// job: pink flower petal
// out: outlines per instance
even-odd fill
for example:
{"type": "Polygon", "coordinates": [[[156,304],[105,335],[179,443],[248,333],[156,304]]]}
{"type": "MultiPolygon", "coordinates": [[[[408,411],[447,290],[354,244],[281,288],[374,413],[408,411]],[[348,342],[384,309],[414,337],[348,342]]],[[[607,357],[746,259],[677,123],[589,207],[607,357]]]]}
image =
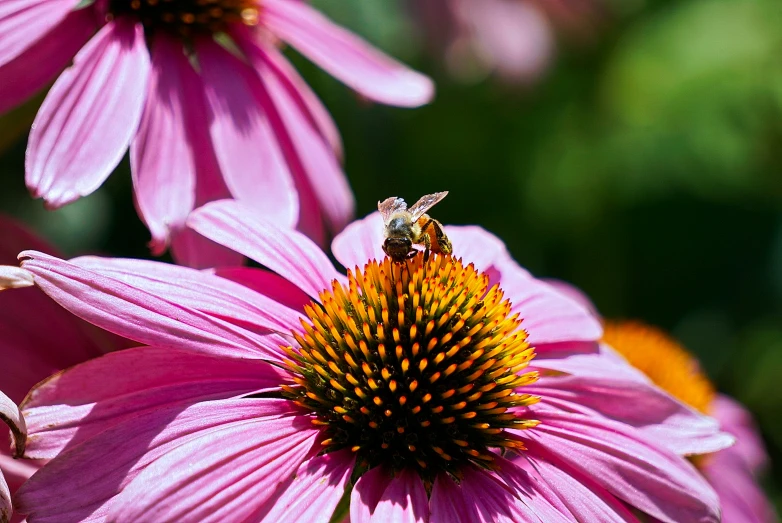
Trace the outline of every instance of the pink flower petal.
{"type": "Polygon", "coordinates": [[[364,473],[358,480],[355,485],[351,494],[350,505],[350,523],[371,523],[372,515],[384,492],[392,478],[391,473],[383,466],[377,466],[364,473]]]}
{"type": "Polygon", "coordinates": [[[373,212],[364,218],[353,222],[334,238],[332,245],[332,251],[337,260],[345,267],[351,269],[358,267],[362,269],[367,262],[374,259],[380,261],[386,256],[382,249],[384,238],[384,225],[379,212],[373,212]]]}
{"type": "Polygon", "coordinates": [[[722,510],[722,520],[726,523],[773,523],[779,521],[771,504],[767,498],[757,480],[739,454],[733,452],[733,447],[707,457],[702,471],[719,496],[722,510]]]}
{"type": "Polygon", "coordinates": [[[4,64],[16,57],[33,45],[68,15],[71,10],[75,7],[79,0],[4,0],[0,6],[0,64],[4,64]]]}
{"type": "Polygon", "coordinates": [[[310,303],[312,299],[299,288],[284,278],[274,273],[262,269],[242,267],[225,267],[212,270],[215,275],[232,281],[270,298],[276,302],[298,312],[304,313],[304,306],[310,303]]]}
{"type": "Polygon", "coordinates": [[[59,24],[55,26],[44,36],[13,58],[0,65],[0,78],[14,80],[0,82],[0,113],[7,111],[29,98],[42,89],[71,62],[74,56],[95,32],[96,24],[94,14],[88,9],[82,9],[67,15],[59,24]],[[36,67],[29,67],[32,62],[36,67]]]}
{"type": "Polygon", "coordinates": [[[544,279],[545,282],[564,295],[580,304],[597,318],[602,319],[602,318],[595,306],[586,294],[578,288],[569,283],[560,280],[552,279],[544,279]]]}
{"type": "Polygon", "coordinates": [[[11,430],[13,438],[13,446],[17,455],[21,455],[24,453],[27,431],[25,420],[16,404],[2,392],[0,392],[0,421],[3,421],[11,430]]]}
{"type": "Polygon", "coordinates": [[[476,521],[480,521],[476,505],[468,505],[467,497],[462,491],[461,485],[456,485],[451,478],[444,474],[439,474],[434,483],[432,490],[430,503],[431,511],[430,523],[472,523],[476,521]]]}
{"type": "Polygon", "coordinates": [[[49,207],[58,207],[91,193],[101,185],[122,158],[138,126],[143,106],[149,69],[149,59],[142,26],[117,20],[105,26],[76,56],[73,66],[62,74],[49,92],[35,120],[30,136],[26,160],[27,185],[36,197],[43,197],[49,207]]]}
{"type": "Polygon", "coordinates": [[[498,457],[496,462],[500,467],[498,473],[510,487],[521,493],[533,493],[541,497],[536,504],[539,510],[548,508],[548,512],[541,515],[542,521],[547,522],[561,519],[565,521],[588,521],[637,523],[638,519],[630,513],[626,506],[587,476],[546,454],[545,447],[538,445],[534,445],[525,452],[511,455],[512,462],[498,457]]]}
{"type": "Polygon", "coordinates": [[[261,521],[269,523],[285,522],[290,523],[328,523],[337,505],[343,496],[355,462],[355,457],[348,449],[312,458],[303,463],[289,484],[282,485],[280,496],[274,500],[270,511],[264,515],[261,521]]]}
{"type": "Polygon", "coordinates": [[[266,46],[265,51],[269,60],[274,63],[280,74],[280,79],[290,95],[300,108],[301,112],[311,118],[311,123],[315,126],[337,156],[341,159],[343,150],[342,141],[338,129],[329,112],[306,82],[276,48],[271,46],[266,46]]]}
{"type": "Polygon", "coordinates": [[[541,370],[541,378],[523,392],[541,396],[543,404],[567,411],[584,413],[588,415],[597,411],[602,415],[640,429],[650,440],[657,441],[674,452],[685,455],[713,452],[730,446],[735,439],[721,430],[717,421],[694,410],[653,384],[641,373],[627,363],[602,354],[575,355],[562,359],[535,359],[532,369],[541,370]]]}
{"type": "Polygon", "coordinates": [[[244,256],[203,237],[191,229],[184,228],[172,231],[171,242],[171,255],[176,263],[193,268],[203,269],[224,266],[241,266],[244,260],[244,256]]]}
{"type": "MultiPolygon", "coordinates": [[[[16,494],[17,510],[24,514],[30,514],[30,520],[52,521],[82,521],[91,516],[105,515],[108,509],[107,502],[136,478],[140,472],[174,449],[193,441],[225,440],[227,433],[252,427],[254,434],[247,434],[246,442],[253,437],[263,439],[281,431],[306,439],[315,437],[317,433],[309,428],[309,422],[296,415],[292,416],[291,403],[284,400],[242,398],[200,402],[190,406],[175,405],[159,408],[116,425],[77,445],[67,448],[30,479],[16,494]]],[[[67,407],[63,405],[60,410],[64,412],[67,407]]]]}
{"type": "MultiPolygon", "coordinates": [[[[299,187],[306,186],[312,189],[327,220],[329,228],[334,231],[339,231],[349,223],[353,216],[355,204],[352,191],[331,148],[323,139],[295,98],[286,88],[284,73],[266,52],[263,45],[259,45],[248,35],[237,40],[257,72],[265,88],[258,92],[258,97],[262,102],[299,187]]],[[[310,210],[302,208],[302,213],[310,210]]]]}
{"type": "Polygon", "coordinates": [[[373,512],[373,521],[384,522],[416,523],[429,521],[429,505],[427,495],[422,481],[418,473],[411,469],[407,468],[395,475],[383,493],[373,512]]]}
{"type": "Polygon", "coordinates": [[[520,437],[532,440],[547,449],[554,457],[586,475],[617,497],[663,522],[676,523],[684,521],[719,522],[719,499],[700,474],[687,460],[645,439],[639,432],[621,423],[599,417],[553,411],[538,406],[530,409],[530,417],[542,421],[534,430],[517,431],[520,437]]]}
{"type": "Polygon", "coordinates": [[[152,250],[155,255],[161,255],[168,245],[170,230],[181,226],[195,203],[196,176],[194,158],[188,138],[185,113],[188,109],[183,91],[199,87],[199,78],[185,54],[181,42],[161,33],[153,39],[152,65],[146,103],[137,134],[131,143],[130,156],[136,204],[140,214],[152,234],[152,250]]]}
{"type": "Polygon", "coordinates": [[[315,442],[316,431],[308,429],[309,421],[292,418],[282,418],[267,421],[253,420],[240,424],[228,425],[202,437],[191,440],[165,454],[149,465],[113,500],[108,518],[117,521],[207,521],[245,520],[256,513],[273,494],[280,483],[288,479],[305,459],[315,442]]]}
{"type": "Polygon", "coordinates": [[[278,348],[272,344],[263,344],[260,336],[248,330],[238,328],[224,321],[184,306],[170,302],[119,281],[79,267],[75,264],[33,251],[26,251],[20,255],[23,267],[35,274],[36,284],[55,301],[77,316],[111,332],[145,344],[192,350],[229,357],[259,358],[264,356],[277,360],[278,348]]]}
{"type": "MultiPolygon", "coordinates": [[[[453,245],[455,256],[459,257],[466,263],[472,263],[480,271],[487,271],[511,258],[507,250],[504,243],[496,236],[482,228],[477,226],[446,226],[445,230],[453,245]]],[[[528,272],[521,270],[530,277],[528,272]]]]}
{"type": "MultiPolygon", "coordinates": [[[[444,474],[440,474],[437,478],[432,491],[430,523],[561,523],[561,518],[543,520],[530,508],[521,503],[513,490],[485,471],[481,471],[468,467],[459,486],[455,485],[451,479],[444,474]]],[[[556,511],[552,511],[552,515],[556,515],[556,511]]]]}
{"type": "Polygon", "coordinates": [[[522,326],[528,333],[528,342],[542,352],[547,349],[542,345],[564,342],[596,341],[602,336],[602,327],[600,322],[581,305],[560,293],[547,284],[532,277],[511,258],[503,262],[497,262],[495,267],[501,275],[499,283],[505,293],[505,297],[513,303],[512,312],[517,312],[523,320],[522,326]]]}
{"type": "Polygon", "coordinates": [[[202,235],[239,252],[274,271],[287,279],[315,299],[322,290],[331,288],[332,281],[341,278],[325,254],[311,240],[296,231],[286,230],[257,216],[241,204],[230,200],[225,200],[208,204],[192,213],[186,224],[202,235]]]}
{"type": "MultiPolygon", "coordinates": [[[[194,156],[196,173],[195,206],[199,207],[210,201],[233,198],[224,180],[220,166],[215,154],[208,123],[211,116],[206,105],[204,84],[200,74],[188,78],[187,84],[181,93],[184,105],[187,109],[184,115],[191,152],[194,156]]],[[[219,266],[239,266],[245,261],[243,256],[204,237],[185,227],[179,227],[172,231],[171,246],[171,254],[177,263],[196,268],[209,268],[219,266]]]]}
{"type": "Polygon", "coordinates": [[[301,314],[264,295],[253,291],[241,285],[207,272],[154,261],[116,258],[105,258],[88,256],[71,260],[75,265],[121,281],[133,287],[163,298],[169,301],[229,322],[239,327],[246,328],[269,336],[268,343],[291,344],[290,330],[300,328],[301,314]]]}
{"type": "Polygon", "coordinates": [[[730,448],[730,452],[739,456],[750,470],[757,472],[765,468],[768,463],[768,457],[759,430],[755,424],[751,413],[743,406],[733,399],[724,395],[718,395],[711,404],[711,413],[720,424],[723,430],[735,436],[736,444],[730,448]]]}
{"type": "Polygon", "coordinates": [[[264,89],[252,68],[212,40],[198,41],[197,52],[205,87],[213,146],[226,183],[235,198],[248,202],[258,213],[282,226],[294,226],[299,214],[299,204],[293,179],[284,158],[273,129],[255,93],[264,89]]]}
{"type": "Polygon", "coordinates": [[[22,406],[32,434],[25,457],[36,459],[50,459],[65,449],[87,440],[110,427],[156,410],[176,405],[185,406],[203,401],[234,397],[269,390],[277,390],[280,384],[288,381],[284,374],[261,360],[219,358],[202,354],[168,348],[141,347],[113,353],[94,359],[55,375],[40,384],[30,392],[22,406]]]}
{"type": "Polygon", "coordinates": [[[429,78],[410,69],[380,52],[355,35],[336,25],[307,4],[285,0],[264,0],[261,23],[329,73],[368,98],[391,105],[414,107],[430,102],[434,93],[434,86],[429,78]]]}

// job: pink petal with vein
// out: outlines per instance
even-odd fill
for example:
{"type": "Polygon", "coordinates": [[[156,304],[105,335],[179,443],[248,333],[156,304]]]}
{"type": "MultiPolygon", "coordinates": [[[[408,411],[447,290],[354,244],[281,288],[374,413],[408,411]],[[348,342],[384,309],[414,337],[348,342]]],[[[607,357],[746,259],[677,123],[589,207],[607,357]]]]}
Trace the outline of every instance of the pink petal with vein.
{"type": "Polygon", "coordinates": [[[379,212],[373,212],[364,218],[353,222],[334,238],[332,242],[332,251],[337,260],[345,267],[351,269],[358,267],[362,269],[368,261],[374,259],[380,261],[386,256],[382,249],[384,238],[384,224],[379,212]]]}
{"type": "Polygon", "coordinates": [[[37,115],[30,134],[26,160],[27,185],[36,197],[43,197],[49,207],[58,207],[91,193],[100,186],[120,161],[137,129],[143,106],[149,69],[149,59],[142,26],[117,19],[103,28],[75,57],[74,64],[60,76],[48,94],[37,115]]]}
{"type": "Polygon", "coordinates": [[[152,252],[156,255],[162,254],[168,245],[171,230],[183,226],[185,220],[195,203],[196,174],[193,153],[188,139],[185,112],[189,109],[183,92],[197,84],[198,76],[185,55],[180,41],[161,34],[156,36],[153,42],[151,71],[146,103],[137,134],[131,143],[130,158],[136,204],[140,214],[152,234],[152,252]]]}
{"type": "Polygon", "coordinates": [[[774,523],[778,521],[773,507],[756,478],[741,457],[730,448],[707,457],[702,470],[705,476],[719,496],[722,510],[722,520],[726,523],[774,523]]]}
{"type": "Polygon", "coordinates": [[[315,436],[308,422],[293,414],[291,403],[283,400],[241,398],[200,402],[189,406],[176,404],[156,409],[118,424],[77,445],[67,448],[28,481],[16,495],[17,509],[35,521],[78,521],[108,513],[107,503],[138,476],[140,472],[171,451],[195,440],[221,439],[234,430],[245,430],[251,423],[258,438],[271,434],[270,428],[283,426],[305,438],[315,436]]]}
{"type": "Polygon", "coordinates": [[[545,344],[555,344],[563,342],[588,342],[598,340],[602,334],[602,327],[599,321],[583,306],[560,293],[547,284],[530,276],[528,272],[519,266],[516,262],[509,258],[495,266],[501,275],[499,283],[505,293],[505,297],[513,303],[512,312],[517,312],[523,320],[522,326],[528,333],[528,342],[542,353],[546,350],[545,344]]]}
{"type": "Polygon", "coordinates": [[[348,449],[314,457],[303,463],[290,483],[280,486],[281,494],[274,500],[270,511],[264,515],[262,521],[268,523],[328,523],[337,505],[343,496],[355,462],[355,457],[348,449]]]}
{"type": "Polygon", "coordinates": [[[109,331],[145,344],[192,350],[228,357],[260,358],[265,356],[276,360],[278,348],[272,344],[263,344],[260,336],[198,311],[166,300],[94,271],[86,270],[72,263],[32,251],[21,253],[22,265],[35,275],[37,285],[55,301],[80,318],[109,331]]]}
{"type": "Polygon", "coordinates": [[[369,522],[375,509],[392,478],[391,473],[383,466],[377,466],[364,473],[358,480],[355,485],[351,494],[350,505],[350,523],[362,523],[369,522]]]}
{"type": "Polygon", "coordinates": [[[410,69],[380,52],[355,35],[336,25],[307,4],[285,0],[265,0],[261,14],[261,23],[329,73],[366,97],[385,104],[407,107],[419,106],[431,101],[435,87],[429,78],[410,69]]]}
{"type": "Polygon", "coordinates": [[[621,423],[595,416],[557,412],[539,406],[530,410],[529,417],[540,420],[541,424],[529,431],[517,431],[520,437],[537,442],[559,460],[588,476],[614,495],[661,521],[672,523],[686,521],[719,522],[719,499],[700,474],[688,461],[646,439],[637,431],[621,423]]]}
{"type": "Polygon", "coordinates": [[[153,261],[116,258],[104,258],[88,256],[74,259],[70,261],[80,267],[97,272],[170,301],[227,321],[235,325],[268,335],[274,333],[267,341],[273,343],[290,344],[289,332],[300,327],[301,314],[264,295],[233,282],[210,273],[184,267],[153,261]]]}
{"type": "Polygon", "coordinates": [[[310,297],[298,287],[286,279],[274,273],[262,269],[242,267],[226,267],[212,270],[214,274],[240,284],[270,298],[278,303],[303,314],[305,305],[311,302],[310,297]]]}
{"type": "MultiPolygon", "coordinates": [[[[191,151],[195,159],[196,180],[195,193],[195,207],[199,207],[210,201],[233,198],[224,180],[220,166],[215,154],[208,123],[211,116],[206,106],[205,89],[201,75],[189,75],[181,93],[184,104],[187,109],[184,114],[191,151]]],[[[243,264],[244,256],[203,237],[187,227],[179,227],[172,231],[171,244],[171,254],[177,263],[196,268],[208,268],[220,266],[237,266],[243,264]]]]}
{"type": "Polygon", "coordinates": [[[50,459],[65,449],[87,440],[110,427],[155,410],[176,405],[184,406],[203,401],[233,397],[275,389],[288,380],[284,374],[261,360],[245,360],[221,358],[168,348],[140,347],[118,352],[94,359],[53,376],[33,389],[23,404],[24,413],[33,434],[29,439],[26,457],[36,459],[50,459]]]}
{"type": "Polygon", "coordinates": [[[4,0],[0,6],[0,64],[4,64],[16,57],[33,45],[67,16],[79,0],[4,0]]]}
{"type": "Polygon", "coordinates": [[[496,478],[484,471],[479,471],[469,467],[465,471],[464,478],[458,486],[444,474],[440,474],[436,480],[432,493],[430,523],[550,523],[560,523],[557,519],[543,520],[530,508],[522,504],[514,491],[496,478]]]}
{"type": "Polygon", "coordinates": [[[244,256],[203,237],[191,229],[183,228],[172,231],[171,238],[171,255],[176,263],[193,268],[204,269],[223,266],[241,266],[244,260],[244,256]]]}
{"type": "MultiPolygon", "coordinates": [[[[478,271],[487,271],[511,258],[503,242],[493,234],[478,226],[445,226],[446,233],[451,240],[454,248],[454,252],[467,263],[473,263],[478,271]]],[[[528,273],[519,267],[524,275],[531,277],[528,273]]]]}
{"type": "Polygon", "coordinates": [[[373,512],[373,520],[383,522],[417,523],[429,521],[429,505],[427,495],[422,480],[416,471],[406,468],[395,475],[383,493],[373,512]]]}
{"type": "Polygon", "coordinates": [[[322,290],[331,288],[331,281],[343,278],[334,268],[327,256],[310,240],[302,234],[292,230],[286,230],[254,214],[239,202],[228,200],[211,203],[193,212],[187,222],[189,226],[204,236],[241,253],[274,271],[287,279],[315,299],[322,290]]]}
{"type": "Polygon", "coordinates": [[[302,112],[310,118],[312,123],[318,130],[337,156],[341,159],[343,150],[342,141],[338,129],[329,112],[306,82],[291,65],[283,55],[274,47],[266,46],[265,50],[268,58],[274,63],[279,71],[282,83],[302,112]]]}
{"type": "Polygon", "coordinates": [[[722,429],[736,437],[736,444],[730,448],[730,452],[738,455],[748,468],[754,472],[761,472],[768,465],[768,456],[758,428],[755,423],[751,413],[742,405],[735,400],[725,395],[718,395],[711,404],[711,413],[721,425],[722,429]]]}
{"type": "Polygon", "coordinates": [[[60,72],[68,66],[75,55],[95,31],[96,27],[94,14],[87,8],[69,14],[46,34],[15,57],[0,65],[0,78],[13,80],[0,82],[0,113],[7,111],[29,98],[42,89],[60,72]],[[29,67],[32,62],[36,67],[29,67]]]}
{"type": "Polygon", "coordinates": [[[595,306],[586,294],[581,290],[570,283],[554,279],[544,279],[543,281],[550,285],[558,291],[574,301],[578,302],[598,318],[602,318],[595,306]]]}
{"type": "Polygon", "coordinates": [[[244,520],[256,512],[273,494],[279,483],[288,479],[305,459],[315,442],[316,431],[308,429],[309,421],[295,418],[282,418],[269,420],[255,420],[227,425],[202,437],[196,438],[170,451],[146,467],[119,495],[112,503],[108,519],[118,521],[137,521],[143,519],[154,521],[209,521],[244,520]]]}
{"type": "Polygon", "coordinates": [[[533,445],[525,452],[509,455],[510,461],[498,457],[499,475],[507,484],[518,492],[533,492],[542,498],[537,507],[548,507],[550,512],[545,514],[541,521],[547,522],[556,520],[571,521],[592,521],[624,523],[638,523],[638,519],[630,513],[626,506],[588,476],[547,454],[543,446],[533,445]]]}
{"type": "MultiPolygon", "coordinates": [[[[238,40],[248,58],[256,70],[266,89],[258,92],[258,97],[263,104],[293,173],[300,191],[304,186],[312,190],[331,230],[338,231],[345,227],[353,217],[355,203],[351,189],[334,153],[297,101],[286,87],[287,78],[274,59],[268,55],[264,48],[248,36],[238,40]]],[[[303,208],[302,213],[315,211],[303,208]]]]}
{"type": "Polygon", "coordinates": [[[735,439],[721,430],[717,421],[694,410],[653,384],[641,373],[626,363],[602,354],[576,355],[561,359],[535,359],[530,369],[541,370],[539,381],[523,389],[525,393],[540,395],[542,403],[568,412],[580,412],[588,415],[597,411],[602,415],[640,429],[650,440],[657,441],[674,452],[685,455],[713,452],[730,446],[735,439]]]}
{"type": "Polygon", "coordinates": [[[252,205],[257,212],[283,226],[293,226],[299,214],[299,204],[294,182],[266,113],[256,97],[263,87],[251,67],[213,41],[200,41],[197,47],[198,57],[204,82],[212,142],[225,181],[233,196],[252,205]]]}

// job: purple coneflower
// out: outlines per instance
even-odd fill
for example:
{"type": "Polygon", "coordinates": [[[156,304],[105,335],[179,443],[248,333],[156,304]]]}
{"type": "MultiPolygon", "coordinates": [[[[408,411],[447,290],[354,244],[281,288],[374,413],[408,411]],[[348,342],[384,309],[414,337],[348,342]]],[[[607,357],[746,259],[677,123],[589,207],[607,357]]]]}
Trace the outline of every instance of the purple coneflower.
{"type": "Polygon", "coordinates": [[[659,329],[637,322],[626,321],[620,322],[610,321],[605,324],[604,341],[620,354],[631,364],[646,374],[653,382],[679,399],[700,411],[717,419],[723,430],[736,437],[736,445],[711,454],[692,456],[693,462],[711,484],[719,496],[723,523],[772,523],[777,520],[775,513],[758,482],[758,475],[768,462],[762,440],[749,412],[733,399],[717,393],[715,387],[701,369],[697,360],[678,343],[659,329]]]}
{"type": "Polygon", "coordinates": [[[446,227],[457,256],[420,253],[399,265],[382,256],[382,221],[377,213],[348,227],[333,243],[333,254],[349,271],[339,274],[323,251],[304,235],[262,220],[236,202],[213,202],[193,213],[187,223],[199,233],[260,263],[266,269],[236,268],[203,272],[156,262],[88,257],[66,261],[29,250],[20,256],[41,290],[79,317],[143,345],[80,364],[36,386],[22,407],[29,429],[25,457],[52,459],[18,491],[16,502],[29,521],[98,520],[121,521],[331,521],[350,517],[350,521],[488,522],[637,521],[640,512],[666,522],[716,522],[720,518],[716,494],[681,452],[712,452],[731,444],[732,438],[717,431],[715,422],[678,402],[617,358],[600,352],[601,323],[585,308],[517,266],[498,239],[477,227],[446,227]]]}
{"type": "Polygon", "coordinates": [[[279,51],[281,41],[289,44],[366,98],[393,105],[416,106],[428,102],[434,90],[429,79],[390,59],[298,0],[57,0],[4,0],[0,5],[0,113],[32,96],[60,73],[39,111],[29,137],[26,165],[27,186],[52,209],[94,192],[115,168],[129,147],[137,210],[151,231],[153,253],[160,254],[171,244],[178,260],[201,267],[234,262],[238,258],[182,229],[189,211],[209,201],[227,197],[248,201],[259,212],[278,223],[298,227],[319,242],[326,226],[336,233],[353,217],[353,195],[339,165],[340,138],[328,112],[279,51]]]}

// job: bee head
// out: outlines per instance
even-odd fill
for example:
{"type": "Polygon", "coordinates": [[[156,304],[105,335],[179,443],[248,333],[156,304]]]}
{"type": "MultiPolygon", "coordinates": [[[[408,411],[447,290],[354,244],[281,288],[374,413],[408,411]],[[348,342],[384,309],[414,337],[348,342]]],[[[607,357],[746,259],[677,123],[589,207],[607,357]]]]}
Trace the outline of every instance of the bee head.
{"type": "Polygon", "coordinates": [[[396,261],[400,261],[406,259],[411,251],[413,250],[413,245],[411,239],[406,237],[389,237],[384,240],[383,247],[384,252],[391,258],[396,261]]]}

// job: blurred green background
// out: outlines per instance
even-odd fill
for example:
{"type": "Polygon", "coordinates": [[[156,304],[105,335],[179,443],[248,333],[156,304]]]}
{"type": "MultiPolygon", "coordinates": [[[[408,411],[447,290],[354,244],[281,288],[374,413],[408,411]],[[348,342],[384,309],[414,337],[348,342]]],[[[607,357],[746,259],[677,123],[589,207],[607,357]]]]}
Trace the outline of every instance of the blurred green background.
{"type": "MultiPolygon", "coordinates": [[[[539,79],[519,86],[490,75],[465,83],[454,80],[425,40],[423,26],[414,22],[408,4],[389,0],[321,0],[315,3],[339,22],[435,79],[439,91],[433,104],[415,111],[369,105],[294,53],[289,54],[329,108],[342,132],[346,151],[346,171],[357,196],[359,217],[374,210],[377,200],[394,194],[413,201],[422,194],[448,189],[451,194],[432,213],[444,223],[480,224],[502,237],[517,260],[537,275],[565,279],[583,288],[607,317],[640,318],[669,330],[701,358],[707,372],[723,391],[745,403],[756,415],[774,462],[782,464],[782,167],[782,13],[778,0],[653,0],[601,5],[597,36],[585,40],[558,30],[556,56],[539,79]]],[[[148,234],[133,209],[127,160],[99,192],[52,214],[28,197],[23,185],[24,136],[36,109],[36,101],[0,119],[0,171],[4,189],[0,194],[0,212],[20,217],[68,253],[98,252],[147,258],[148,234]]],[[[779,510],[782,506],[782,469],[779,465],[765,483],[779,510]]]]}

